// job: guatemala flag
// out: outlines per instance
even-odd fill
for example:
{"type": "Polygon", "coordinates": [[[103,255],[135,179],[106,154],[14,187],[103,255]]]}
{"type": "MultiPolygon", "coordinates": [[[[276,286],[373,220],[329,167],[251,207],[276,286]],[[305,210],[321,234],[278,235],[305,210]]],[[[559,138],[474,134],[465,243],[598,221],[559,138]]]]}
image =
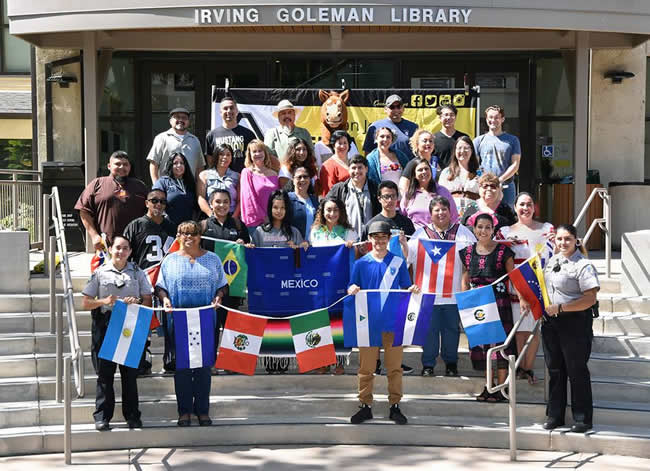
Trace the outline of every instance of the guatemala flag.
{"type": "Polygon", "coordinates": [[[344,301],[343,323],[344,343],[344,347],[357,347],[382,346],[382,332],[384,329],[380,294],[384,294],[377,292],[368,292],[362,290],[353,297],[347,297],[344,301]]]}
{"type": "Polygon", "coordinates": [[[113,307],[108,327],[98,355],[100,358],[133,368],[138,367],[146,342],[153,313],[151,308],[135,304],[127,304],[122,301],[118,300],[113,307]]]}
{"type": "Polygon", "coordinates": [[[492,285],[483,287],[476,288],[468,291],[456,293],[456,298],[462,324],[468,339],[469,346],[472,347],[479,345],[501,343],[507,338],[498,311],[492,285]]]}
{"type": "Polygon", "coordinates": [[[173,315],[176,352],[176,369],[211,367],[215,364],[215,312],[214,308],[174,310],[173,315]]]}
{"type": "Polygon", "coordinates": [[[400,303],[400,309],[396,312],[395,331],[393,346],[405,345],[414,345],[423,346],[425,342],[431,323],[435,298],[436,296],[431,294],[417,293],[399,293],[405,296],[404,302],[400,303]]]}

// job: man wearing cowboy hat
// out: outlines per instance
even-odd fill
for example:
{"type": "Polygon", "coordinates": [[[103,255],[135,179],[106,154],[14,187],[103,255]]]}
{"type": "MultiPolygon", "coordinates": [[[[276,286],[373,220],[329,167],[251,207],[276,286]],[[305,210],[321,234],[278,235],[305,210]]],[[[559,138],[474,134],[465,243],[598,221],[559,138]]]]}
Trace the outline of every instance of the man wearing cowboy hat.
{"type": "Polygon", "coordinates": [[[152,183],[156,183],[159,178],[164,175],[164,169],[166,168],[168,159],[173,155],[178,152],[182,153],[188,161],[192,175],[196,178],[200,172],[205,166],[205,162],[200,142],[197,137],[188,131],[188,127],[190,123],[190,112],[185,108],[180,107],[170,110],[169,115],[170,129],[158,134],[154,139],[152,147],[146,159],[150,162],[150,174],[152,183]]]}
{"type": "Polygon", "coordinates": [[[295,125],[296,115],[296,111],[293,104],[289,100],[285,99],[279,102],[277,106],[277,116],[279,125],[267,131],[265,135],[264,142],[274,155],[279,158],[281,162],[283,162],[292,137],[300,138],[306,141],[313,154],[313,145],[312,138],[308,130],[295,125]]]}

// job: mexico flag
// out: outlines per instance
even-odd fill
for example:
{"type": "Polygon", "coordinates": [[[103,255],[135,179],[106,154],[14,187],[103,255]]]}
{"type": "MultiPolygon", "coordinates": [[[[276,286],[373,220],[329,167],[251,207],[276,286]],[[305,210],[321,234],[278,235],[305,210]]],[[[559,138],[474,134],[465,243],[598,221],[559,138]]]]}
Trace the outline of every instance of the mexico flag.
{"type": "Polygon", "coordinates": [[[236,312],[228,312],[218,353],[215,367],[248,375],[254,375],[267,319],[236,312]]]}
{"type": "Polygon", "coordinates": [[[299,371],[303,373],[321,367],[327,366],[336,363],[336,357],[328,311],[326,310],[321,310],[308,315],[292,318],[290,322],[293,339],[299,371]]]}

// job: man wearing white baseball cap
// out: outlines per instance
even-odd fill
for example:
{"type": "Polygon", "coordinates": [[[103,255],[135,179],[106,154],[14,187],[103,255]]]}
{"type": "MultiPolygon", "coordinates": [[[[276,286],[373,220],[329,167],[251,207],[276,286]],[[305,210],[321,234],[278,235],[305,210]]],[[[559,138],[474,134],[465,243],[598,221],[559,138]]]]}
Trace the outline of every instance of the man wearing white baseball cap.
{"type": "Polygon", "coordinates": [[[280,159],[280,162],[284,163],[286,154],[291,138],[296,137],[305,140],[310,147],[313,154],[313,143],[312,138],[308,130],[295,125],[296,115],[296,111],[293,104],[288,99],[282,99],[277,106],[277,116],[279,125],[267,131],[265,135],[264,142],[274,155],[280,159]]]}

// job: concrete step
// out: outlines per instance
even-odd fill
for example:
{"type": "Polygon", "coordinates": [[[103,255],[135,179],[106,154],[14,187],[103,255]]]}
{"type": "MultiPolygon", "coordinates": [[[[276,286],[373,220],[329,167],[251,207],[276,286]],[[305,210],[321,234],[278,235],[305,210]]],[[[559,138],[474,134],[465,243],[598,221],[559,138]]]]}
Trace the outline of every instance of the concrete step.
{"type": "Polygon", "coordinates": [[[614,336],[623,335],[650,336],[650,314],[622,312],[601,312],[601,317],[594,319],[593,325],[593,330],[595,335],[603,335],[614,336]]]}
{"type": "MultiPolygon", "coordinates": [[[[0,313],[0,334],[10,333],[12,334],[21,333],[28,334],[49,332],[50,324],[50,316],[49,311],[45,312],[23,313],[0,313]]],[[[91,318],[90,311],[76,311],[76,318],[79,331],[91,331],[91,318]]],[[[67,332],[68,320],[65,313],[63,322],[64,328],[64,332],[67,332]]]]}
{"type": "Polygon", "coordinates": [[[650,296],[632,296],[624,294],[620,294],[599,293],[598,296],[600,310],[607,312],[624,312],[633,313],[650,314],[650,296]]]}
{"type": "MultiPolygon", "coordinates": [[[[20,313],[43,312],[49,312],[49,294],[2,294],[0,297],[0,313],[20,313]]],[[[83,310],[81,306],[81,302],[82,296],[80,292],[74,292],[74,299],[75,309],[79,311],[83,310]]]]}
{"type": "MultiPolygon", "coordinates": [[[[410,417],[409,424],[396,429],[396,425],[386,419],[387,411],[376,410],[376,419],[362,425],[350,425],[348,417],[340,416],[320,418],[308,416],[280,419],[273,417],[216,420],[212,427],[177,428],[172,420],[145,421],[144,430],[129,430],[124,427],[114,427],[110,433],[95,431],[91,425],[78,425],[73,427],[72,445],[74,451],[102,450],[172,446],[176,447],[214,445],[259,446],[281,444],[317,445],[353,444],[475,447],[508,448],[508,428],[502,419],[474,418],[469,422],[466,417],[410,417]]],[[[567,428],[550,431],[544,431],[538,421],[521,420],[518,424],[517,443],[519,449],[609,454],[650,457],[650,434],[647,429],[596,425],[594,430],[587,434],[565,433],[567,428]]],[[[0,435],[0,455],[62,452],[63,434],[61,425],[40,427],[4,429],[0,435]]]]}
{"type": "MultiPolygon", "coordinates": [[[[45,294],[49,293],[49,277],[41,274],[32,274],[29,281],[30,293],[35,294],[45,294]]],[[[73,291],[77,292],[81,292],[86,285],[90,277],[80,277],[74,276],[71,278],[72,282],[73,291]]],[[[56,286],[57,292],[61,293],[63,290],[63,283],[60,272],[57,273],[56,286]]]]}
{"type": "Polygon", "coordinates": [[[597,353],[604,354],[623,355],[631,357],[650,358],[650,337],[645,336],[625,335],[613,336],[599,335],[595,335],[592,344],[592,352],[597,353]]]}
{"type": "MultiPolygon", "coordinates": [[[[212,418],[218,419],[272,416],[283,418],[305,415],[306,410],[314,417],[350,416],[357,411],[358,401],[355,394],[307,394],[303,395],[263,396],[210,396],[210,414],[212,418]]],[[[473,395],[405,395],[401,403],[402,407],[411,417],[464,416],[468,418],[495,418],[508,421],[508,404],[490,404],[477,402],[473,395]]],[[[39,402],[7,403],[0,404],[0,428],[58,425],[63,423],[63,405],[51,400],[39,402]]],[[[595,406],[594,422],[600,425],[611,425],[635,427],[643,427],[650,423],[650,408],[646,405],[636,405],[637,409],[633,409],[622,403],[604,402],[595,406]]],[[[177,418],[177,403],[174,395],[159,397],[140,396],[140,409],[144,420],[169,419],[177,418]]],[[[94,402],[92,398],[73,400],[72,419],[74,424],[89,424],[93,422],[94,402]]],[[[518,400],[517,411],[518,420],[541,421],[545,416],[545,405],[541,403],[526,403],[518,400]]],[[[389,407],[385,396],[377,396],[372,409],[382,412],[389,407]]],[[[121,404],[118,400],[114,422],[122,422],[121,404]]],[[[571,412],[567,410],[567,420],[571,419],[571,412]]]]}
{"type": "MultiPolygon", "coordinates": [[[[279,376],[273,375],[247,377],[239,375],[223,375],[213,378],[211,389],[212,394],[227,395],[237,395],[253,393],[258,395],[291,394],[310,394],[315,391],[324,392],[350,393],[357,390],[357,376],[352,374],[338,376],[328,375],[310,375],[288,374],[279,376]]],[[[447,378],[443,377],[426,378],[419,376],[405,376],[403,380],[405,393],[414,394],[477,394],[483,389],[485,380],[483,376],[447,378]]],[[[650,381],[644,379],[638,380],[621,380],[616,378],[592,377],[592,387],[595,400],[638,403],[646,402],[650,396],[650,381]]],[[[37,379],[32,377],[22,378],[7,378],[0,380],[0,402],[13,402],[43,400],[52,400],[55,396],[55,382],[53,376],[37,379]]],[[[150,376],[143,376],[138,379],[138,388],[141,395],[145,396],[160,397],[174,394],[173,375],[154,374],[150,376]]],[[[521,401],[532,402],[543,402],[543,382],[531,385],[521,379],[518,383],[518,397],[521,401]]],[[[386,394],[386,376],[376,377],[375,386],[377,394],[386,394]]],[[[88,374],[85,380],[86,393],[91,398],[95,387],[95,377],[88,374]]],[[[120,395],[121,387],[117,379],[115,385],[116,394],[120,395]]]]}

